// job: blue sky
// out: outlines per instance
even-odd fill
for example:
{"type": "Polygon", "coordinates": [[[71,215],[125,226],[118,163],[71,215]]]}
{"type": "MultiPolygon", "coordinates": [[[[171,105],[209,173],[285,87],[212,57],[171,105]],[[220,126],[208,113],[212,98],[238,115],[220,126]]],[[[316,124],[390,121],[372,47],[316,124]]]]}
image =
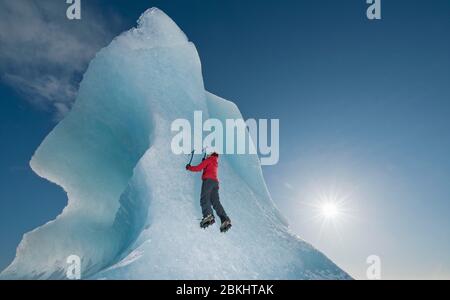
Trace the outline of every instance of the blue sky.
{"type": "Polygon", "coordinates": [[[450,278],[450,138],[450,83],[450,2],[443,0],[427,1],[412,0],[382,1],[382,21],[368,21],[365,16],[366,5],[364,0],[330,1],[269,0],[149,1],[92,0],[83,2],[83,21],[76,23],[65,20],[65,1],[52,0],[40,1],[7,0],[0,3],[11,11],[2,8],[0,26],[0,97],[1,101],[0,154],[0,270],[10,262],[22,234],[54,218],[64,207],[66,199],[62,190],[33,174],[27,164],[36,148],[70,106],[78,82],[91,56],[116,35],[134,25],[137,18],[148,7],[157,6],[171,16],[195,44],[202,60],[205,85],[209,91],[236,102],[246,118],[280,118],[280,163],[263,170],[274,200],[289,220],[293,231],[313,244],[356,278],[364,278],[369,254],[381,257],[383,278],[450,278]],[[321,225],[312,206],[321,195],[333,193],[347,200],[344,206],[349,214],[332,224],[321,225]],[[31,27],[46,35],[33,44],[27,37],[31,27]]]}

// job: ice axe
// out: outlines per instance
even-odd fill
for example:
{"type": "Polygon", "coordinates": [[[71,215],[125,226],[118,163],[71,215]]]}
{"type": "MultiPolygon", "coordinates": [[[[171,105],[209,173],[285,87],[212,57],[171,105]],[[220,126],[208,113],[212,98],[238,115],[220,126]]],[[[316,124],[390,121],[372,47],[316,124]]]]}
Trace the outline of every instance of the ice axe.
{"type": "Polygon", "coordinates": [[[191,165],[193,158],[195,150],[192,150],[191,153],[190,159],[188,165],[191,165]]]}
{"type": "MultiPolygon", "coordinates": [[[[191,151],[190,155],[190,159],[188,164],[186,164],[190,166],[192,162],[195,151],[195,149],[191,151]]],[[[204,157],[203,155],[202,161],[206,159],[206,149],[208,148],[203,148],[202,150],[202,154],[204,151],[204,157]]]]}
{"type": "Polygon", "coordinates": [[[206,147],[202,149],[202,154],[204,151],[204,154],[202,160],[203,162],[206,158],[207,154],[207,147],[206,147]]]}

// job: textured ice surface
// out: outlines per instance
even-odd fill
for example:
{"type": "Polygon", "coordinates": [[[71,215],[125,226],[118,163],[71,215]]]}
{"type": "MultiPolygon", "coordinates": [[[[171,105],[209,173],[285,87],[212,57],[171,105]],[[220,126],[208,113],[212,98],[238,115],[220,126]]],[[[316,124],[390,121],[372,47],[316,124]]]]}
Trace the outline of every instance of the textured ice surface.
{"type": "Polygon", "coordinates": [[[66,258],[74,254],[82,258],[82,278],[141,279],[285,279],[349,278],[347,274],[313,247],[291,234],[274,205],[265,184],[257,155],[223,155],[220,159],[221,199],[233,221],[233,230],[221,235],[217,226],[204,230],[199,229],[200,209],[199,205],[200,175],[185,172],[186,156],[172,154],[170,147],[172,135],[170,128],[171,122],[178,118],[192,119],[194,109],[203,111],[204,118],[211,117],[221,119],[242,117],[239,110],[233,103],[206,92],[203,85],[200,61],[195,47],[173,21],[160,10],[150,9],[141,16],[137,27],[120,35],[96,55],[83,78],[76,103],[71,111],[44,140],[31,160],[31,166],[36,173],[64,188],[68,196],[68,205],[56,219],[24,235],[12,264],[0,274],[0,278],[64,278],[67,267],[66,258]]]}

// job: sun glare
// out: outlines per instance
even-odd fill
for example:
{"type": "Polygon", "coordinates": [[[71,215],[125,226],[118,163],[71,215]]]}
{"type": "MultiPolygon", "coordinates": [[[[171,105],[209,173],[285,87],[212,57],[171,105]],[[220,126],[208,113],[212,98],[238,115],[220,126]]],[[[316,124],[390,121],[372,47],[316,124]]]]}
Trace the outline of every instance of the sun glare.
{"type": "Polygon", "coordinates": [[[319,238],[323,234],[334,232],[339,237],[346,223],[347,225],[349,220],[354,218],[354,211],[351,210],[350,199],[352,197],[352,193],[343,193],[335,188],[328,190],[319,190],[308,205],[313,208],[311,219],[317,222],[320,226],[319,238]]]}
{"type": "Polygon", "coordinates": [[[335,218],[339,215],[340,211],[340,210],[337,204],[332,202],[329,202],[322,204],[320,208],[321,212],[321,213],[325,218],[330,219],[335,218]]]}

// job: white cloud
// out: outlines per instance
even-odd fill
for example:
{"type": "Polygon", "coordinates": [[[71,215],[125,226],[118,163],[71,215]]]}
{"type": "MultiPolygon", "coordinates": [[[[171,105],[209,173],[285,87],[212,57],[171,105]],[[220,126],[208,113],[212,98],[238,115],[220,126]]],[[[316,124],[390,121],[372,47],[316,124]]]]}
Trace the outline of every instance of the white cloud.
{"type": "Polygon", "coordinates": [[[89,62],[98,50],[108,44],[118,30],[121,20],[115,15],[109,15],[105,17],[103,13],[90,6],[84,1],[82,7],[82,20],[67,20],[66,15],[66,10],[68,6],[64,0],[1,0],[0,5],[0,75],[3,82],[13,87],[33,104],[41,108],[53,110],[58,118],[63,116],[70,108],[76,96],[79,81],[89,62]]]}

